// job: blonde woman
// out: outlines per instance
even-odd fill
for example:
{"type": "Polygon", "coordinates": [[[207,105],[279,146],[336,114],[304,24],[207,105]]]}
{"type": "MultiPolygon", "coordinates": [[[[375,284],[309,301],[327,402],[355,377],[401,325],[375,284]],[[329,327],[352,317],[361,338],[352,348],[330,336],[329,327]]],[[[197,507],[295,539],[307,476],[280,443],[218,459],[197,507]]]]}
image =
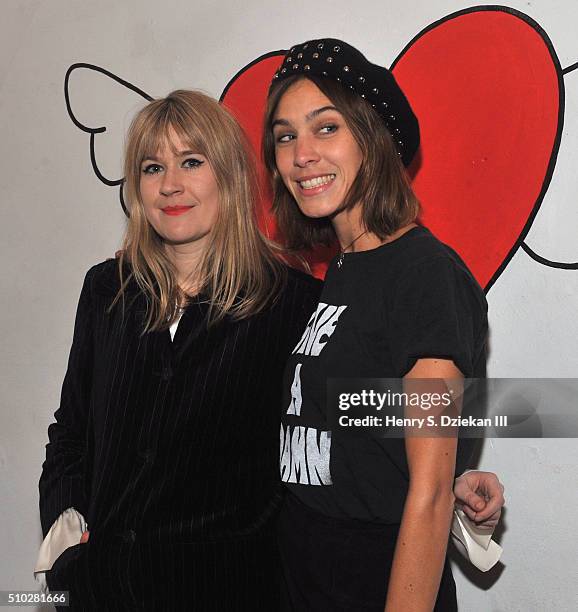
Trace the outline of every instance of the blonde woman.
{"type": "MultiPolygon", "coordinates": [[[[81,293],[73,341],[60,407],[52,423],[40,485],[40,508],[44,539],[37,566],[53,590],[69,590],[72,610],[192,609],[201,611],[276,610],[279,604],[278,555],[275,528],[282,497],[278,466],[282,368],[318,301],[320,282],[281,264],[257,229],[254,211],[254,166],[243,132],[228,112],[215,101],[198,92],[178,91],[151,103],[136,115],[128,134],[125,157],[125,193],[130,212],[121,259],[103,262],[88,271],[81,293]]],[[[457,495],[475,511],[481,502],[463,477],[456,486],[457,495]]],[[[500,486],[493,475],[477,474],[490,488],[500,486]]]]}
{"type": "Polygon", "coordinates": [[[257,229],[254,211],[254,168],[242,130],[226,110],[215,101],[198,92],[177,91],[146,106],[135,118],[128,133],[125,164],[126,196],[130,212],[121,260],[103,262],[88,271],[81,294],[69,363],[55,424],[51,424],[40,486],[40,507],[44,535],[73,513],[80,525],[85,519],[90,533],[87,543],[68,547],[55,561],[46,577],[51,590],[70,590],[72,609],[127,609],[275,610],[278,602],[277,555],[274,527],[280,498],[277,464],[281,378],[284,362],[315,304],[319,282],[281,265],[257,229]]]}

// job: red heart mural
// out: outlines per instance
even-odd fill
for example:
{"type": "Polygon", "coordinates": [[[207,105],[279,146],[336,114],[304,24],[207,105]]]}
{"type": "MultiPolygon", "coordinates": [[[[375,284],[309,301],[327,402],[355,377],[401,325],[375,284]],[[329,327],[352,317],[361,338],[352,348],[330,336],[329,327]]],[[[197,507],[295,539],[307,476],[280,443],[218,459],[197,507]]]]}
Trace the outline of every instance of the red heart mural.
{"type": "MultiPolygon", "coordinates": [[[[482,286],[488,289],[503,270],[527,233],[550,181],[560,140],[563,115],[563,82],[560,64],[550,41],[538,24],[522,13],[503,7],[475,7],[448,16],[426,28],[411,41],[394,62],[392,69],[420,121],[422,139],[420,152],[411,169],[414,188],[423,206],[422,221],[441,239],[460,253],[482,286]]],[[[226,87],[221,99],[232,110],[246,130],[256,151],[260,152],[262,119],[269,82],[285,51],[278,51],[263,56],[239,72],[226,87]]],[[[261,203],[259,216],[262,228],[272,237],[275,230],[267,195],[261,203]]],[[[312,261],[313,272],[322,277],[327,253],[316,253],[312,261]]],[[[261,181],[266,190],[265,174],[261,168],[261,181]]]]}
{"type": "Polygon", "coordinates": [[[264,55],[241,70],[229,83],[221,96],[221,100],[234,115],[243,127],[256,153],[259,163],[258,167],[260,184],[262,196],[258,211],[259,224],[261,229],[268,237],[273,238],[276,230],[273,216],[270,210],[271,195],[264,167],[261,161],[262,126],[268,89],[273,75],[285,52],[278,51],[264,55]]]}

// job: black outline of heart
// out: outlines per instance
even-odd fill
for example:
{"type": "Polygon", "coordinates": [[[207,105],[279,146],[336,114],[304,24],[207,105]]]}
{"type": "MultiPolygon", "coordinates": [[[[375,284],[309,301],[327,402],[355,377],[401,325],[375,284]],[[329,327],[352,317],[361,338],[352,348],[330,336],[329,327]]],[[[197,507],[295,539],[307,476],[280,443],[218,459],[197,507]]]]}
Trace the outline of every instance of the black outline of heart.
{"type": "MultiPolygon", "coordinates": [[[[560,269],[573,270],[578,269],[578,262],[574,263],[556,262],[545,258],[534,252],[524,241],[539,210],[552,178],[558,154],[564,122],[565,96],[564,75],[578,69],[578,62],[562,69],[553,45],[548,35],[538,23],[526,14],[513,8],[499,5],[482,5],[459,10],[431,23],[419,32],[404,48],[393,61],[390,69],[394,68],[396,64],[417,40],[435,27],[450,20],[466,14],[489,11],[505,12],[515,16],[526,22],[540,35],[549,51],[558,76],[559,98],[559,107],[557,133],[540,193],[535,202],[524,227],[508,253],[483,290],[487,293],[505,269],[520,246],[535,261],[546,266],[560,269]]],[[[80,68],[92,70],[103,74],[138,94],[148,101],[152,101],[152,97],[136,86],[99,66],[83,62],[71,64],[66,73],[64,83],[64,92],[67,110],[70,118],[79,129],[90,134],[90,157],[93,170],[98,179],[108,186],[120,186],[119,195],[121,206],[126,216],[129,216],[124,200],[123,193],[124,178],[113,180],[107,179],[98,168],[95,152],[95,134],[105,132],[107,127],[89,128],[76,119],[70,104],[69,89],[69,78],[73,71],[80,68]]],[[[256,64],[271,57],[283,57],[287,50],[278,50],[263,54],[242,68],[228,81],[219,99],[222,102],[228,91],[241,75],[256,64]]]]}

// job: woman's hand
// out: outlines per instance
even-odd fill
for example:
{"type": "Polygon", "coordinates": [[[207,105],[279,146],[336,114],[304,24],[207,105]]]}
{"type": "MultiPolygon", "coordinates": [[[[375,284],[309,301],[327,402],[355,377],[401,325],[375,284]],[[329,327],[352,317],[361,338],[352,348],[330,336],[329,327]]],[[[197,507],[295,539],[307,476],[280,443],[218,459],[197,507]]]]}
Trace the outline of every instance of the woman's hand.
{"type": "Polygon", "coordinates": [[[456,500],[455,506],[463,511],[479,527],[493,529],[498,523],[505,500],[503,495],[504,487],[494,473],[479,471],[470,471],[457,478],[454,484],[454,493],[456,500]]]}
{"type": "Polygon", "coordinates": [[[79,544],[80,543],[83,544],[88,542],[90,532],[88,531],[86,531],[82,533],[79,544]]]}

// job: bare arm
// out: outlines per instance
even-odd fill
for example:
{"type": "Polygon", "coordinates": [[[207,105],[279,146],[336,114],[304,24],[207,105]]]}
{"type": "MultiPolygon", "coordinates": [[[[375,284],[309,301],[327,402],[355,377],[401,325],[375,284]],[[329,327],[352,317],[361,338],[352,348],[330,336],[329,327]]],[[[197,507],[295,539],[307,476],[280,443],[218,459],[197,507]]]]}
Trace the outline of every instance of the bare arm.
{"type": "MultiPolygon", "coordinates": [[[[444,564],[454,502],[453,487],[457,442],[456,437],[423,437],[408,435],[406,439],[406,450],[409,469],[410,483],[397,542],[390,579],[385,610],[389,612],[431,612],[434,608],[444,564]]],[[[440,379],[461,380],[463,376],[452,360],[435,359],[419,359],[404,379],[409,383],[414,379],[440,379]]],[[[441,381],[431,381],[433,385],[445,385],[441,381]]]]}

